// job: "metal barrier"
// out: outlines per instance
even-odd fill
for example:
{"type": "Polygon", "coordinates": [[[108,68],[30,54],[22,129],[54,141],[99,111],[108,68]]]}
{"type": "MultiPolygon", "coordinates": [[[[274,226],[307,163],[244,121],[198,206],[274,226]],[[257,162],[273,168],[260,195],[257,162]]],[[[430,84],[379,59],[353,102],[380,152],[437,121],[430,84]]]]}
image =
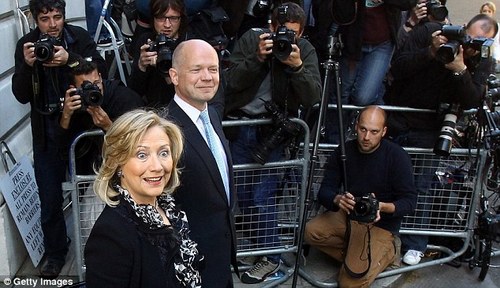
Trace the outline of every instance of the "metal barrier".
{"type": "MultiPolygon", "coordinates": [[[[255,242],[255,233],[246,227],[250,225],[266,227],[266,223],[260,223],[253,220],[255,214],[236,215],[238,222],[237,228],[238,244],[237,257],[264,255],[291,252],[297,252],[297,234],[302,215],[304,215],[304,206],[306,191],[307,170],[309,163],[309,151],[305,152],[295,158],[283,161],[267,163],[263,165],[255,164],[234,165],[234,173],[236,189],[252,183],[248,179],[258,181],[256,175],[277,177],[279,184],[276,193],[276,197],[269,202],[276,209],[278,224],[277,235],[278,241],[262,247],[255,242]]],[[[73,207],[74,227],[75,231],[74,238],[77,273],[81,282],[85,277],[84,248],[93,226],[104,207],[104,203],[94,194],[92,187],[96,175],[77,175],[76,170],[75,148],[77,143],[86,137],[103,136],[103,131],[88,131],[79,135],[72,144],[70,152],[70,169],[71,181],[63,184],[63,189],[71,192],[73,203],[77,203],[73,207]]],[[[241,120],[224,122],[224,126],[261,125],[272,123],[268,118],[258,120],[241,120]]],[[[266,282],[270,287],[275,286],[285,281],[293,274],[293,270],[282,268],[285,276],[275,281],[266,282]]],[[[309,146],[309,130],[306,123],[299,119],[291,119],[303,127],[305,131],[302,142],[309,146]]]]}
{"type": "MultiPolygon", "coordinates": [[[[429,196],[419,197],[415,213],[404,218],[400,231],[401,234],[410,234],[458,238],[462,239],[463,243],[462,247],[454,251],[443,245],[428,245],[428,250],[441,252],[441,258],[427,261],[411,266],[392,267],[378,275],[378,279],[422,268],[449,262],[460,256],[467,250],[472,235],[476,216],[475,211],[479,198],[480,181],[478,177],[478,168],[483,166],[487,151],[468,150],[464,149],[453,149],[449,158],[440,158],[435,167],[427,167],[436,171],[429,196]],[[430,214],[429,221],[420,218],[416,215],[425,210],[430,214]]],[[[317,200],[317,190],[322,180],[326,161],[337,145],[325,144],[320,144],[319,154],[320,162],[317,167],[312,167],[315,171],[313,190],[310,195],[312,205],[307,217],[311,218],[323,211],[317,200]]],[[[435,157],[432,149],[427,149],[404,147],[412,159],[414,171],[419,169],[423,159],[435,157]]],[[[316,279],[301,267],[298,274],[315,287],[338,287],[337,282],[327,282],[316,279]]]]}
{"type": "MultiPolygon", "coordinates": [[[[463,149],[453,149],[450,158],[442,158],[437,162],[435,178],[430,199],[419,198],[419,203],[430,203],[429,210],[431,220],[424,224],[414,215],[405,217],[400,232],[404,234],[417,234],[433,236],[461,238],[464,244],[459,250],[453,251],[446,246],[429,245],[429,249],[442,252],[442,258],[423,262],[413,266],[407,266],[385,271],[378,276],[378,278],[390,276],[434,265],[450,262],[465,252],[472,234],[475,218],[475,208],[478,202],[479,190],[477,178],[478,168],[484,165],[485,151],[471,151],[463,149]]],[[[255,223],[252,214],[237,214],[238,257],[255,256],[292,252],[296,253],[298,249],[297,237],[303,217],[311,218],[321,209],[315,200],[323,175],[326,160],[336,146],[331,144],[320,144],[318,167],[311,167],[315,175],[311,193],[313,204],[307,212],[305,202],[310,154],[309,149],[302,149],[294,159],[261,165],[255,164],[234,165],[234,175],[237,188],[260,181],[255,175],[276,176],[280,184],[277,189],[275,198],[271,202],[277,212],[278,224],[277,235],[280,240],[264,247],[255,242],[255,231],[248,228],[250,225],[266,227],[265,223],[255,223]]],[[[92,190],[95,175],[76,175],[74,151],[77,142],[85,137],[102,137],[102,131],[90,131],[82,133],[71,145],[70,166],[71,181],[63,184],[63,189],[71,191],[73,203],[73,212],[75,223],[76,264],[80,280],[84,280],[85,269],[83,255],[84,247],[93,225],[105,205],[96,197],[92,190]]],[[[405,148],[412,157],[414,169],[424,158],[434,156],[431,149],[405,148]]],[[[262,287],[273,287],[285,282],[294,274],[294,269],[286,265],[281,265],[284,276],[276,280],[264,282],[262,287]]],[[[302,266],[297,273],[302,277],[316,287],[338,287],[336,282],[321,282],[308,275],[302,266]]],[[[247,125],[260,125],[272,123],[270,119],[225,121],[224,127],[247,125]]],[[[304,127],[305,133],[302,147],[309,147],[309,130],[302,120],[292,119],[304,127]]]]}

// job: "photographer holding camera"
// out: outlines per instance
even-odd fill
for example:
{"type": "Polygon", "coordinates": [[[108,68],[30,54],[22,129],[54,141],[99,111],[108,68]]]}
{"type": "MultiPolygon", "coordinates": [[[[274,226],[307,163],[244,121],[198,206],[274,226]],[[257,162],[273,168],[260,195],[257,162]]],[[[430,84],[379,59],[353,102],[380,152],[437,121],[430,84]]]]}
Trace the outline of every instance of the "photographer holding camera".
{"type": "Polygon", "coordinates": [[[65,129],[72,131],[70,141],[78,134],[84,130],[94,127],[98,127],[106,131],[117,117],[126,112],[143,106],[144,104],[140,96],[132,90],[128,88],[119,80],[103,80],[99,72],[95,63],[83,60],[71,70],[72,76],[70,88],[66,91],[62,114],[60,121],[60,126],[65,129]]]}
{"type": "MultiPolygon", "coordinates": [[[[226,72],[227,80],[225,95],[225,116],[230,119],[245,119],[272,118],[275,123],[270,127],[244,125],[236,128],[233,135],[227,134],[229,141],[234,164],[256,163],[281,160],[285,147],[284,142],[298,133],[294,124],[288,118],[297,116],[300,107],[310,107],[319,101],[321,83],[316,52],[313,47],[307,40],[300,38],[304,29],[306,17],[303,10],[299,5],[288,2],[276,8],[273,12],[270,32],[263,29],[250,29],[237,41],[230,57],[230,66],[226,72]]],[[[238,188],[238,195],[240,208],[244,217],[253,217],[255,240],[262,247],[272,247],[273,243],[278,243],[275,197],[278,188],[279,180],[277,176],[255,175],[253,179],[244,183],[257,183],[238,188]]],[[[251,260],[246,264],[255,265],[241,276],[242,283],[260,283],[279,269],[280,255],[268,255],[256,261],[251,260]]]]}
{"type": "MultiPolygon", "coordinates": [[[[434,110],[438,112],[443,103],[450,104],[450,109],[445,113],[424,114],[411,112],[393,112],[389,115],[388,134],[398,143],[406,147],[433,148],[439,139],[448,139],[446,147],[438,147],[437,155],[445,155],[451,148],[450,131],[454,129],[453,121],[457,119],[459,110],[478,107],[485,92],[487,76],[492,72],[493,64],[490,55],[481,55],[480,50],[490,50],[488,38],[494,37],[497,32],[497,22],[488,16],[480,14],[472,18],[465,27],[444,25],[438,21],[430,21],[421,23],[413,28],[404,46],[393,58],[391,69],[394,80],[386,96],[386,102],[391,105],[434,110]]],[[[427,157],[415,165],[415,181],[419,197],[419,208],[416,216],[424,222],[416,224],[421,227],[429,222],[429,207],[431,200],[430,187],[439,159],[438,157],[427,157]]],[[[406,253],[402,261],[409,265],[418,264],[426,251],[428,237],[419,235],[403,235],[402,240],[402,250],[406,253]]]]}
{"type": "Polygon", "coordinates": [[[63,194],[61,184],[66,178],[67,161],[61,156],[70,149],[62,142],[66,132],[59,125],[64,99],[65,92],[70,82],[69,77],[71,67],[75,67],[82,58],[90,58],[97,64],[100,72],[107,76],[106,64],[104,60],[96,50],[96,45],[90,37],[88,32],[82,28],[65,23],[65,12],[66,4],[64,0],[29,0],[29,8],[37,26],[34,30],[20,38],[16,45],[15,58],[15,72],[12,79],[12,91],[17,100],[22,104],[31,103],[31,119],[35,176],[38,187],[41,206],[41,223],[44,234],[45,254],[40,266],[41,277],[48,278],[56,278],[64,265],[69,243],[62,206],[63,202],[63,194]]]}
{"type": "Polygon", "coordinates": [[[398,259],[399,252],[398,237],[403,216],[413,213],[416,205],[416,191],[413,181],[411,158],[401,147],[383,138],[386,132],[386,112],[378,106],[367,106],[360,112],[356,125],[357,139],[349,141],[345,144],[346,159],[344,168],[339,149],[335,150],[328,160],[323,180],[318,195],[319,202],[329,210],[307,222],[304,236],[307,243],[319,249],[343,264],[338,277],[339,287],[369,287],[377,275],[398,259]],[[340,187],[347,185],[344,192],[340,187]],[[344,182],[343,175],[347,177],[344,182]]]}
{"type": "Polygon", "coordinates": [[[128,86],[142,96],[149,107],[159,107],[167,105],[173,97],[175,93],[174,88],[168,75],[168,71],[171,67],[172,54],[176,46],[186,38],[187,19],[184,1],[180,0],[151,0],[150,4],[150,10],[152,15],[153,33],[144,33],[136,40],[140,47],[140,51],[132,51],[132,55],[139,55],[134,60],[128,86]]]}

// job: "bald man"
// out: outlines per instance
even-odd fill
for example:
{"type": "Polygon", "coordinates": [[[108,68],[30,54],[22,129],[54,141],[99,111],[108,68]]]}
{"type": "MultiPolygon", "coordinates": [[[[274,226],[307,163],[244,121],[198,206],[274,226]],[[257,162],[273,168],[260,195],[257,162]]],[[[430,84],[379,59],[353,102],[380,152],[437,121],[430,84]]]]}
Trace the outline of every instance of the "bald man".
{"type": "Polygon", "coordinates": [[[219,88],[219,62],[217,54],[213,47],[203,40],[189,40],[180,43],[173,53],[172,67],[169,72],[170,76],[175,88],[175,96],[168,106],[166,117],[179,125],[183,132],[185,139],[184,153],[179,165],[182,167],[181,184],[174,196],[179,207],[186,212],[189,221],[192,239],[198,243],[200,254],[204,255],[204,262],[200,270],[202,278],[202,287],[207,288],[233,287],[232,277],[230,267],[232,263],[236,270],[236,239],[233,210],[235,206],[235,193],[232,175],[232,162],[228,144],[222,130],[221,118],[214,108],[207,104],[213,97],[219,88]],[[202,121],[202,114],[208,112],[210,123],[208,127],[202,121]],[[212,144],[218,152],[219,157],[211,150],[212,144]],[[207,135],[208,130],[213,131],[216,135],[207,135]]]}
{"type": "Polygon", "coordinates": [[[396,259],[397,252],[395,248],[403,216],[413,213],[416,205],[417,193],[414,185],[411,160],[408,154],[398,145],[383,139],[386,132],[386,112],[378,106],[368,106],[362,110],[356,123],[357,139],[348,141],[345,145],[347,187],[345,191],[340,189],[343,172],[338,148],[328,160],[325,173],[318,196],[320,203],[329,210],[307,222],[305,233],[305,241],[343,263],[339,275],[338,281],[340,287],[369,287],[378,275],[396,259]],[[359,198],[369,195],[378,200],[374,202],[374,220],[351,220],[363,201],[359,198]],[[350,232],[346,236],[346,230],[350,232]]]}

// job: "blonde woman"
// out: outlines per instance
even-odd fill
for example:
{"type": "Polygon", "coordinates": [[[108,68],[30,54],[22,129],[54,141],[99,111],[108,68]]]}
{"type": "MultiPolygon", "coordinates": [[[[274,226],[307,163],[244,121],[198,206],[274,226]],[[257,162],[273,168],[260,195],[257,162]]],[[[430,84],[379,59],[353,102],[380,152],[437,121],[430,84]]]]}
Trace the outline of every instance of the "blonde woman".
{"type": "MultiPolygon", "coordinates": [[[[482,14],[485,14],[495,19],[496,7],[496,5],[492,2],[489,1],[484,3],[481,7],[479,12],[482,14]]],[[[499,33],[497,32],[494,38],[493,53],[493,57],[495,60],[497,64],[498,67],[500,63],[500,40],[499,33]]],[[[500,68],[496,68],[497,72],[500,68]]]]}
{"type": "Polygon", "coordinates": [[[189,229],[186,214],[177,209],[171,194],[179,185],[179,172],[177,165],[183,149],[183,140],[179,127],[150,111],[134,110],[124,114],[115,121],[105,136],[102,153],[103,160],[94,185],[94,192],[107,204],[93,227],[85,248],[86,276],[87,287],[201,287],[201,278],[197,268],[203,257],[198,254],[197,244],[189,238],[189,229]]]}

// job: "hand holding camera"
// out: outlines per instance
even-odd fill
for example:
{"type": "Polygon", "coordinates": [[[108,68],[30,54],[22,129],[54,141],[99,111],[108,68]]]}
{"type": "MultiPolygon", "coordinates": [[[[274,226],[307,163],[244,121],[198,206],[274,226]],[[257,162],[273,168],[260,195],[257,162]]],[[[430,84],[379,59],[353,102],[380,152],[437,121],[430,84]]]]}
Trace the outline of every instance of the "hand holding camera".
{"type": "Polygon", "coordinates": [[[372,223],[377,221],[380,219],[379,208],[379,202],[373,194],[369,194],[358,197],[354,197],[351,193],[347,192],[341,195],[337,195],[335,199],[335,203],[343,210],[347,213],[350,220],[356,221],[364,223],[372,223]]]}

